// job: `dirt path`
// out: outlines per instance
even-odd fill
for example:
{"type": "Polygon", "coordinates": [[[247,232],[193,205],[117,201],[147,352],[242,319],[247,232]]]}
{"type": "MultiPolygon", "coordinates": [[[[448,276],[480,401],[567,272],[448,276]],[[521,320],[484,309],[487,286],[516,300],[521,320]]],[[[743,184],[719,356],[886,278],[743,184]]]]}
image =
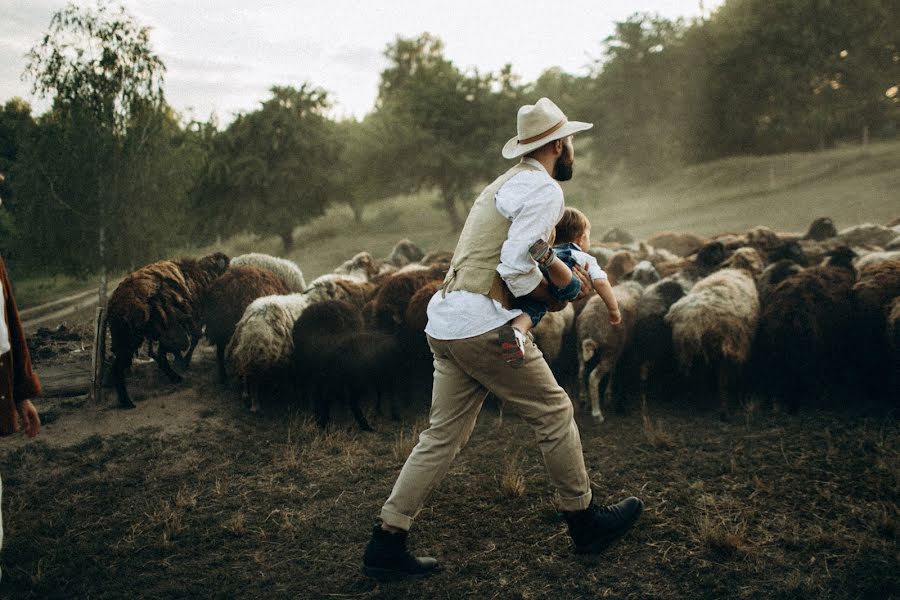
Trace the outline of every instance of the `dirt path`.
{"type": "MultiPolygon", "coordinates": [[[[53,447],[64,447],[79,443],[92,436],[109,437],[147,427],[158,429],[160,434],[182,432],[194,427],[200,419],[218,420],[217,414],[234,404],[235,399],[215,384],[215,357],[213,348],[201,344],[196,351],[189,371],[185,373],[185,383],[172,385],[150,359],[136,359],[126,383],[138,408],[125,410],[119,408],[114,390],[104,387],[102,399],[94,401],[84,394],[67,397],[57,396],[37,398],[35,402],[43,421],[41,433],[37,439],[53,447]]],[[[63,363],[56,359],[35,364],[37,375],[49,381],[69,375],[75,380],[68,384],[75,387],[89,377],[89,361],[80,360],[63,363]]],[[[5,440],[0,447],[0,454],[14,450],[29,442],[23,435],[15,435],[5,440]]]]}

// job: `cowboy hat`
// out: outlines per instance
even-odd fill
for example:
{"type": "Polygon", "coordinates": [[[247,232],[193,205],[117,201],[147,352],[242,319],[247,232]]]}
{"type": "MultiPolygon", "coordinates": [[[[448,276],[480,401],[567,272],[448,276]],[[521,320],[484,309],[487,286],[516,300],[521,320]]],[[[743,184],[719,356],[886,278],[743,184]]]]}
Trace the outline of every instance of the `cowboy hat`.
{"type": "Polygon", "coordinates": [[[502,157],[512,159],[526,154],[549,142],[567,137],[577,132],[587,130],[593,127],[592,123],[573,121],[568,121],[563,112],[547,97],[539,99],[535,105],[524,105],[519,109],[517,117],[517,129],[518,135],[509,140],[502,149],[502,157]]]}

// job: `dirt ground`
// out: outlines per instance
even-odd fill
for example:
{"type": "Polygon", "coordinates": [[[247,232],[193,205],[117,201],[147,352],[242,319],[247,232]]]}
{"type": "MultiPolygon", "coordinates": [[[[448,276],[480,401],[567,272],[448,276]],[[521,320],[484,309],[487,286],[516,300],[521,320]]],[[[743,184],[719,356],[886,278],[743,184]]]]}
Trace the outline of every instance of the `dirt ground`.
{"type": "MultiPolygon", "coordinates": [[[[118,410],[112,391],[99,403],[82,396],[38,400],[45,426],[36,441],[13,435],[0,443],[4,530],[1,595],[6,598],[661,598],[894,598],[900,596],[899,534],[900,442],[896,417],[847,399],[845,409],[807,409],[794,416],[752,403],[736,408],[729,423],[719,422],[713,410],[652,402],[647,414],[610,415],[600,426],[582,413],[578,418],[596,497],[604,503],[632,494],[642,497],[647,507],[636,529],[604,554],[593,558],[575,557],[527,424],[487,404],[470,442],[417,521],[411,537],[416,548],[443,561],[444,572],[420,582],[379,584],[360,576],[360,558],[373,522],[424,422],[427,403],[407,408],[401,424],[373,415],[374,433],[360,433],[344,410],[326,433],[318,430],[302,410],[272,409],[260,416],[246,412],[235,389],[216,383],[212,349],[201,346],[183,384],[167,384],[151,362],[136,363],[128,384],[138,407],[130,411],[118,410]]],[[[76,342],[36,360],[37,372],[90,361],[76,342]]]]}

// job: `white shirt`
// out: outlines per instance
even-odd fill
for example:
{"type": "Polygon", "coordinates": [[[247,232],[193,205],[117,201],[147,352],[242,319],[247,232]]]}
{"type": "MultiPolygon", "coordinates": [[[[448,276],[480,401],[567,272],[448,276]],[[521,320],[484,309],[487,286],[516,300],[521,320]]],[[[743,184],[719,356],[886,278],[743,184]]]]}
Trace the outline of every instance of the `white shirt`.
{"type": "MultiPolygon", "coordinates": [[[[513,295],[517,297],[523,296],[534,290],[544,277],[527,250],[538,238],[546,241],[562,216],[565,207],[562,189],[539,162],[529,157],[522,160],[538,167],[539,171],[528,170],[517,174],[505,183],[494,196],[497,210],[511,222],[507,238],[501,249],[500,263],[496,269],[513,295]]],[[[518,309],[506,310],[499,302],[481,294],[460,290],[444,294],[439,290],[431,299],[427,308],[428,322],[424,332],[436,339],[449,340],[473,337],[505,324],[522,312],[518,309]]]]}
{"type": "Polygon", "coordinates": [[[591,280],[604,280],[609,279],[607,275],[599,265],[595,257],[584,251],[572,249],[571,251],[572,257],[576,260],[577,264],[586,270],[591,280]]]}
{"type": "Polygon", "coordinates": [[[0,355],[4,354],[9,351],[10,351],[11,347],[8,328],[6,323],[5,304],[3,292],[2,283],[0,283],[0,355]]]}

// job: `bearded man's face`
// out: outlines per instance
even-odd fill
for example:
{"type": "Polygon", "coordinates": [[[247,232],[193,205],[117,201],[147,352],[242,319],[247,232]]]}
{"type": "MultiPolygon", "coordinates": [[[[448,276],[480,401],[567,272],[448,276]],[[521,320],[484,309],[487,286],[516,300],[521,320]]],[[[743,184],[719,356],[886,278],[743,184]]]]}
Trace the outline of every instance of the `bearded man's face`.
{"type": "Polygon", "coordinates": [[[574,149],[571,137],[567,137],[563,143],[563,151],[557,159],[554,166],[553,177],[558,181],[567,181],[571,179],[573,175],[574,153],[574,149]]]}

